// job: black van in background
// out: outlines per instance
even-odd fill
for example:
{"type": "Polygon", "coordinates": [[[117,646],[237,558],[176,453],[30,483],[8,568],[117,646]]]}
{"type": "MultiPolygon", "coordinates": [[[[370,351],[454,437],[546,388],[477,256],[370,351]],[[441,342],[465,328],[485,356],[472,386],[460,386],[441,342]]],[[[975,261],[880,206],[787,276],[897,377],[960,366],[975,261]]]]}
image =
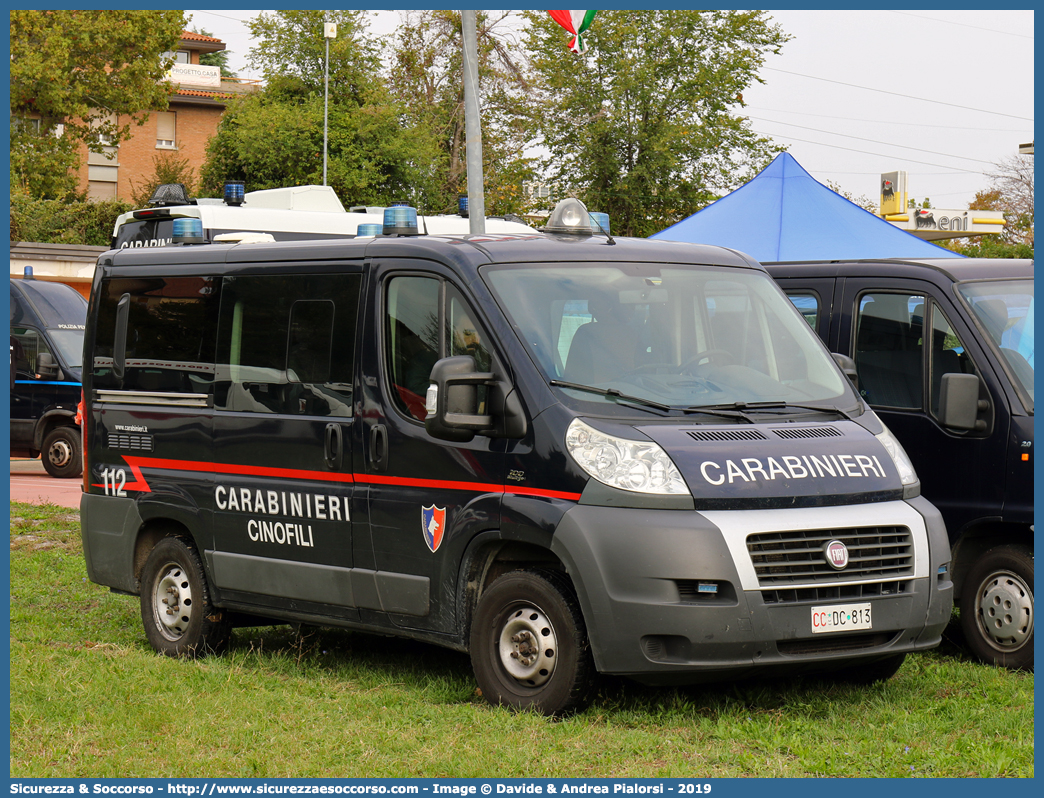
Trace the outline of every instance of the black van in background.
{"type": "Polygon", "coordinates": [[[953,552],[953,577],[963,630],[971,650],[984,661],[1015,668],[1033,668],[1033,561],[1034,319],[1033,260],[940,259],[765,264],[768,270],[832,351],[853,357],[860,393],[904,446],[921,480],[923,495],[939,508],[945,520],[953,552]]]}
{"type": "Polygon", "coordinates": [[[81,397],[81,370],[84,331],[88,305],[86,299],[73,288],[65,284],[34,279],[28,266],[24,279],[10,279],[10,380],[11,384],[10,425],[11,457],[36,457],[43,454],[43,466],[52,477],[75,478],[82,473],[81,431],[77,419],[77,407],[81,397]]]}

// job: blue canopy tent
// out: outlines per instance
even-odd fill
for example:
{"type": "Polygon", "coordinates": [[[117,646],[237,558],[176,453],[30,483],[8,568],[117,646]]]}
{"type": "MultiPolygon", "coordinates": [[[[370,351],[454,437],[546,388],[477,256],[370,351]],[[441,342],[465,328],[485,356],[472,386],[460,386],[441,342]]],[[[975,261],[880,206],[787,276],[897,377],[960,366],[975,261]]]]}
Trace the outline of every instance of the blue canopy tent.
{"type": "Polygon", "coordinates": [[[941,258],[961,256],[921,239],[892,225],[817,182],[787,153],[780,153],[770,165],[749,182],[695,214],[655,234],[649,238],[725,246],[745,253],[762,262],[811,261],[881,258],[941,258]]]}

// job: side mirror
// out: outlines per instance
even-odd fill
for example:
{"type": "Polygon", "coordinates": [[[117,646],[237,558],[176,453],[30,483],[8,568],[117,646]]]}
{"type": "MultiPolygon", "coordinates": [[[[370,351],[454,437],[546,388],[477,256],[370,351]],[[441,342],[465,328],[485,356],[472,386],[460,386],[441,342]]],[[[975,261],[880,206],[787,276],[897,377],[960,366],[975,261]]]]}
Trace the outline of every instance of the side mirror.
{"type": "Polygon", "coordinates": [[[43,352],[38,354],[36,362],[36,375],[37,379],[61,379],[61,370],[55,361],[52,354],[48,352],[43,352]]]}
{"type": "Polygon", "coordinates": [[[454,442],[469,442],[477,432],[490,437],[521,438],[526,434],[527,426],[524,411],[512,384],[489,372],[477,372],[474,356],[466,355],[445,358],[436,362],[430,374],[430,383],[426,396],[426,430],[431,437],[454,442]],[[484,407],[479,408],[479,386],[487,386],[484,407]]]}
{"type": "Polygon", "coordinates": [[[978,419],[979,412],[988,408],[987,403],[979,400],[980,383],[978,377],[973,374],[948,373],[941,376],[939,411],[939,418],[942,425],[952,429],[967,430],[986,430],[986,422],[978,419]]]}
{"type": "Polygon", "coordinates": [[[831,355],[837,365],[854,386],[858,393],[858,379],[857,368],[855,362],[851,357],[838,353],[831,353],[831,355]]]}

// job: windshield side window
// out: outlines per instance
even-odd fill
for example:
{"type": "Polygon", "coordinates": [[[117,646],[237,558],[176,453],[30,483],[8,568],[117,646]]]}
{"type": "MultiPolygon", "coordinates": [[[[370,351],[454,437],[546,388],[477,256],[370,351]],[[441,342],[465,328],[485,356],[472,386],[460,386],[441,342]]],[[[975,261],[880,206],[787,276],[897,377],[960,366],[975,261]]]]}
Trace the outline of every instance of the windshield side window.
{"type": "Polygon", "coordinates": [[[813,330],[818,330],[818,318],[820,310],[820,303],[819,298],[816,294],[807,292],[787,292],[787,296],[799,311],[803,317],[813,330]]]}
{"type": "Polygon", "coordinates": [[[859,376],[860,391],[870,405],[876,407],[921,408],[923,403],[923,336],[925,297],[921,294],[873,292],[862,295],[859,300],[856,323],[857,329],[854,358],[859,376]]]}
{"type": "Polygon", "coordinates": [[[296,275],[230,276],[223,279],[218,338],[215,408],[242,412],[351,417],[356,322],[361,278],[359,274],[296,275]]]}
{"type": "MultiPolygon", "coordinates": [[[[478,320],[478,316],[455,287],[447,283],[445,293],[445,310],[440,307],[440,290],[443,284],[439,278],[404,275],[394,277],[388,282],[385,306],[385,368],[395,406],[407,417],[422,422],[426,419],[425,400],[431,370],[437,360],[450,356],[472,356],[478,372],[493,371],[493,360],[489,347],[489,336],[478,320]],[[440,338],[440,318],[444,328],[440,338]]],[[[487,386],[478,386],[478,396],[480,411],[486,399],[487,386]]]]}
{"type": "Polygon", "coordinates": [[[1017,385],[1022,391],[1032,407],[1034,396],[1034,287],[1032,280],[1005,280],[966,283],[958,285],[960,292],[980,327],[986,331],[988,345],[992,346],[1004,360],[1017,385]]]}
{"type": "Polygon", "coordinates": [[[975,368],[968,353],[938,304],[932,301],[932,334],[931,347],[929,351],[931,375],[930,386],[930,413],[938,418],[942,376],[949,373],[975,373],[975,368]]]}
{"type": "Polygon", "coordinates": [[[41,353],[51,353],[45,339],[35,329],[22,327],[10,327],[12,366],[16,380],[37,380],[36,365],[38,357],[41,353]]]}

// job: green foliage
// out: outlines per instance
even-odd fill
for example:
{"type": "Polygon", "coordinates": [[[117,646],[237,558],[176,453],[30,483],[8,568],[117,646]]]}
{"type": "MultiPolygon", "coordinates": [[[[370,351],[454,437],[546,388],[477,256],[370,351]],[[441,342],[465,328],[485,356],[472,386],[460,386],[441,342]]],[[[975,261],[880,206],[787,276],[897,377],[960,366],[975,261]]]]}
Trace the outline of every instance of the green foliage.
{"type": "Polygon", "coordinates": [[[1019,242],[1006,242],[1001,237],[994,235],[986,235],[967,239],[954,239],[946,243],[947,248],[962,255],[978,258],[997,258],[1034,259],[1034,250],[1033,245],[1019,242]]]}
{"type": "MultiPolygon", "coordinates": [[[[259,44],[251,53],[251,63],[264,71],[268,82],[260,92],[234,100],[226,110],[216,136],[209,142],[207,159],[200,176],[200,192],[217,195],[226,179],[244,180],[249,190],[322,183],[324,107],[323,76],[325,41],[322,35],[323,11],[287,11],[261,15],[249,24],[259,44]]],[[[415,201],[430,181],[433,150],[422,135],[401,125],[401,110],[379,78],[379,63],[374,42],[366,35],[361,11],[326,12],[326,17],[338,23],[338,38],[330,41],[330,76],[327,180],[345,204],[384,204],[403,199],[415,201]]]]}
{"type": "Polygon", "coordinates": [[[156,656],[144,640],[137,599],[112,593],[86,579],[76,510],[11,503],[9,776],[59,778],[154,777],[267,778],[290,777],[684,778],[901,777],[1034,777],[1034,674],[1009,672],[965,659],[955,644],[911,656],[892,680],[866,689],[817,678],[734,681],[684,688],[647,688],[625,679],[603,678],[592,707],[562,722],[490,706],[476,692],[467,655],[430,645],[333,629],[266,627],[238,629],[227,655],[191,661],[156,656]]]}
{"type": "Polygon", "coordinates": [[[163,79],[171,64],[160,56],[175,47],[183,30],[184,14],[180,11],[12,10],[10,14],[10,113],[13,120],[39,120],[39,131],[30,133],[25,122],[11,143],[11,182],[34,196],[61,199],[70,196],[75,189],[75,175],[69,176],[70,167],[78,161],[79,146],[85,145],[94,152],[102,152],[105,143],[113,147],[131,136],[131,122],[141,125],[150,110],[165,110],[172,86],[163,79]]]}
{"type": "Polygon", "coordinates": [[[141,208],[146,206],[152,194],[159,185],[164,184],[179,183],[184,184],[191,197],[195,192],[195,171],[188,157],[178,157],[174,152],[164,152],[153,157],[154,172],[149,178],[139,181],[132,181],[132,187],[131,203],[134,208],[141,208]]]}
{"type": "MultiPolygon", "coordinates": [[[[207,53],[200,53],[199,60],[200,64],[220,67],[221,78],[235,78],[238,76],[228,67],[228,62],[230,51],[226,50],[207,53]]],[[[198,29],[193,26],[192,31],[201,35],[213,37],[212,33],[202,28],[198,29]]]]}
{"type": "Polygon", "coordinates": [[[12,192],[10,212],[10,241],[101,246],[109,246],[116,219],[120,214],[130,211],[135,207],[122,200],[94,201],[63,201],[48,199],[35,199],[22,192],[12,192]]]}
{"type": "Polygon", "coordinates": [[[777,53],[789,38],[761,12],[661,10],[657,11],[600,11],[586,35],[588,50],[578,57],[567,50],[565,32],[543,12],[526,12],[530,27],[526,37],[541,94],[540,124],[553,178],[585,201],[590,209],[610,213],[614,230],[629,235],[646,236],[682,219],[756,175],[781,148],[752,132],[748,120],[734,112],[742,106],[742,91],[756,80],[767,53],[777,53]]]}
{"type": "MultiPolygon", "coordinates": [[[[432,151],[433,179],[425,197],[425,206],[433,212],[454,211],[458,194],[467,192],[466,141],[462,62],[462,24],[460,11],[432,10],[404,13],[390,52],[390,86],[404,105],[405,123],[423,137],[432,151]]],[[[523,154],[534,141],[538,112],[519,52],[518,36],[506,28],[507,12],[479,12],[477,18],[479,101],[482,130],[483,172],[487,216],[525,211],[522,183],[535,177],[535,160],[523,154]]]]}

